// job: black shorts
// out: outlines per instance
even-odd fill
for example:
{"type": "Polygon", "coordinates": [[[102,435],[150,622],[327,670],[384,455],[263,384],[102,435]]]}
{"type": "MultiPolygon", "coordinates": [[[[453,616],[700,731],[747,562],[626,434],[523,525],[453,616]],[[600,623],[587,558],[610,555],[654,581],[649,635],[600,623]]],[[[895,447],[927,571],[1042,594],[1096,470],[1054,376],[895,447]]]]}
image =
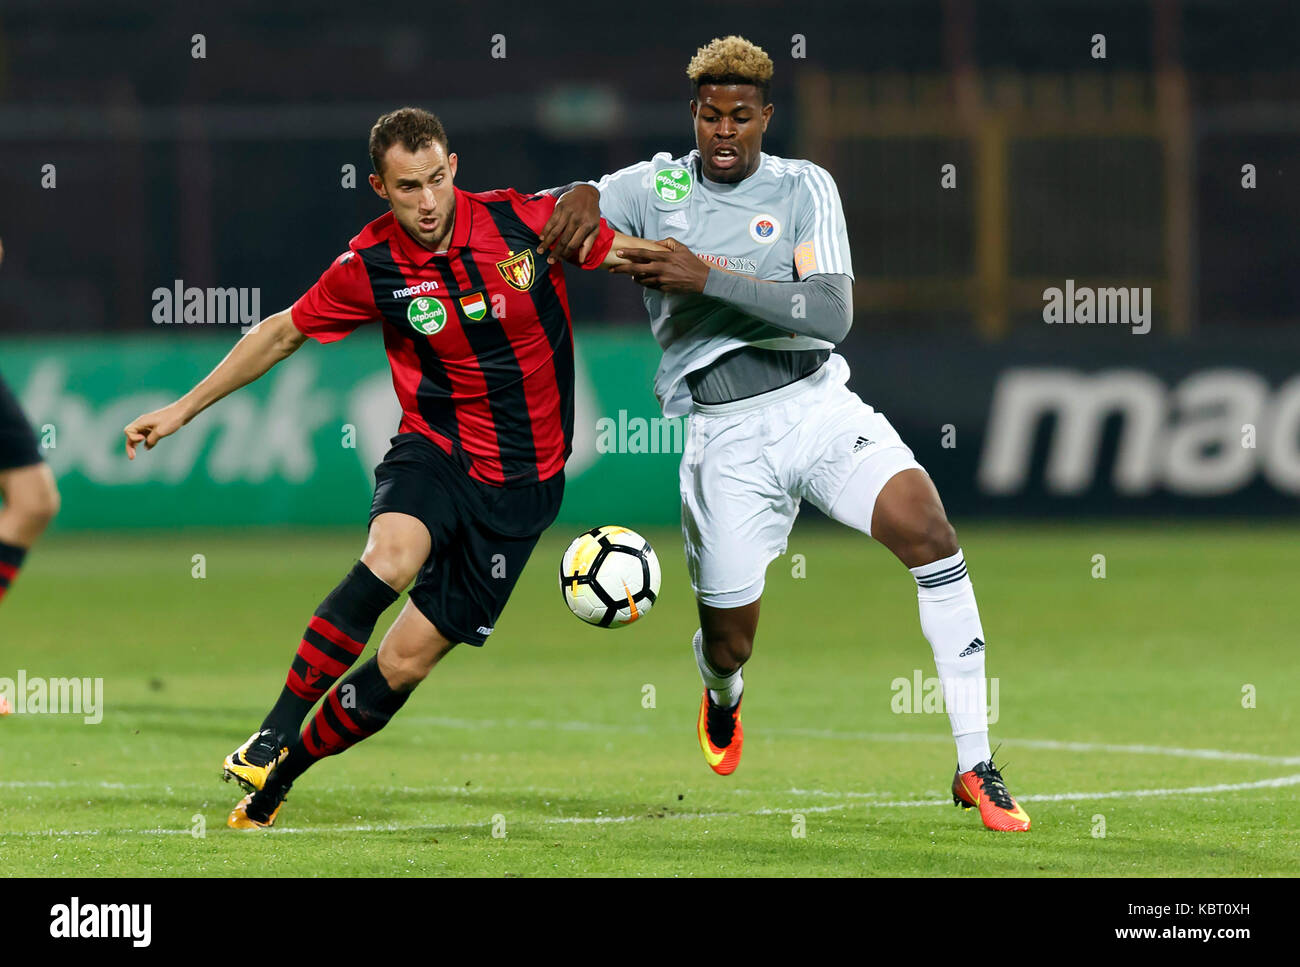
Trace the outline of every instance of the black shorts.
{"type": "Polygon", "coordinates": [[[42,460],[35,435],[13,394],[0,377],[0,471],[39,464],[42,460]]]}
{"type": "Polygon", "coordinates": [[[419,433],[403,433],[391,439],[391,448],[375,471],[376,487],[369,520],[383,513],[398,512],[414,516],[427,526],[433,547],[409,593],[410,601],[451,641],[483,646],[542,532],[555,520],[565,488],[563,471],[543,482],[512,488],[491,486],[471,478],[457,461],[419,433]]]}

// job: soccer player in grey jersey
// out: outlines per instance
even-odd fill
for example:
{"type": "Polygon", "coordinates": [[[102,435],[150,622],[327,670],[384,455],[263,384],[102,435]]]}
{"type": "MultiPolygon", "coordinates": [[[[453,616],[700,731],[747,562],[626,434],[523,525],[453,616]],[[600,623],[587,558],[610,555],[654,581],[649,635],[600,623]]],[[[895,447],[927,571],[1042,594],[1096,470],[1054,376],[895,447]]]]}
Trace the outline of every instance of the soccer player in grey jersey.
{"type": "Polygon", "coordinates": [[[853,272],[843,212],[835,182],[826,170],[808,161],[776,158],[761,151],[762,136],[775,109],[767,99],[774,66],[765,51],[732,35],[702,47],[688,65],[697,148],[680,158],[663,153],[592,182],[565,188],[538,247],[565,259],[583,250],[600,216],[626,235],[658,240],[669,251],[620,250],[630,263],[617,268],[645,287],[644,300],[663,353],[654,388],[666,416],[691,416],[679,477],[686,558],[700,617],[693,648],[705,687],[696,728],[710,768],[723,776],[734,771],[741,755],[742,667],[752,653],[766,566],[782,553],[802,499],[887,546],[916,577],[922,630],[932,647],[957,748],[953,795],[958,806],[979,808],[984,825],[997,830],[1028,831],[1030,819],[1009,794],[990,754],[984,672],[984,633],[962,552],[933,483],[886,418],[847,389],[848,365],[833,350],[851,326],[853,272]]]}

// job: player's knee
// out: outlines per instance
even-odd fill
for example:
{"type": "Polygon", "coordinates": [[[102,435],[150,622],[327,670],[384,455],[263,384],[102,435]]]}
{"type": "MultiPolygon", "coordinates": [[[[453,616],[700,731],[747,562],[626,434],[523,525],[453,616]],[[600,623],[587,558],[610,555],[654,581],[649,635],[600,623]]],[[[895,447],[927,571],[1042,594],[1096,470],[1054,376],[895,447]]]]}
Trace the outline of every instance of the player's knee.
{"type": "Polygon", "coordinates": [[[752,654],[753,642],[752,637],[738,631],[731,632],[717,632],[704,636],[705,653],[710,665],[718,672],[728,674],[746,663],[752,654]]]}
{"type": "Polygon", "coordinates": [[[392,677],[387,678],[391,688],[396,691],[408,691],[413,689],[421,683],[429,674],[432,669],[432,665],[409,660],[397,666],[392,677]]]}
{"type": "Polygon", "coordinates": [[[14,511],[21,516],[26,531],[37,534],[43,531],[56,517],[61,507],[61,498],[55,481],[51,477],[47,479],[37,478],[38,482],[33,485],[15,489],[10,496],[10,502],[14,511]]]}
{"type": "Polygon", "coordinates": [[[61,498],[57,487],[51,482],[48,486],[41,488],[30,508],[30,515],[34,523],[42,529],[50,524],[56,517],[61,507],[61,498]]]}
{"type": "Polygon", "coordinates": [[[914,539],[911,556],[919,561],[916,566],[950,557],[958,552],[959,548],[955,530],[945,516],[940,514],[928,515],[920,527],[914,539]]]}
{"type": "Polygon", "coordinates": [[[378,577],[390,586],[400,591],[408,586],[415,578],[423,562],[418,553],[396,541],[372,539],[368,544],[361,558],[362,562],[378,577]]]}
{"type": "Polygon", "coordinates": [[[430,554],[430,538],[425,525],[413,517],[397,513],[385,513],[379,515],[372,521],[366,546],[361,559],[374,574],[390,586],[400,591],[410,585],[430,554]]]}
{"type": "Polygon", "coordinates": [[[399,692],[412,690],[428,676],[435,663],[414,654],[398,654],[386,653],[382,648],[378,656],[380,670],[390,688],[399,692]]]}

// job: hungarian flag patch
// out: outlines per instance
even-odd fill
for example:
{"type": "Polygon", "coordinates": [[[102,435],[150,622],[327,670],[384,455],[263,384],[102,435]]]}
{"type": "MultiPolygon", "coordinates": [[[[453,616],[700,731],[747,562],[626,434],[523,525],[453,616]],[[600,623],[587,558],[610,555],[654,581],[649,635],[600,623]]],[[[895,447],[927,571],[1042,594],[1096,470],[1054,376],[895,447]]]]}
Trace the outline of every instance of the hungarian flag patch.
{"type": "Polygon", "coordinates": [[[482,293],[477,293],[472,295],[461,297],[459,301],[462,309],[467,317],[475,321],[479,321],[484,318],[487,308],[486,302],[482,293]]]}

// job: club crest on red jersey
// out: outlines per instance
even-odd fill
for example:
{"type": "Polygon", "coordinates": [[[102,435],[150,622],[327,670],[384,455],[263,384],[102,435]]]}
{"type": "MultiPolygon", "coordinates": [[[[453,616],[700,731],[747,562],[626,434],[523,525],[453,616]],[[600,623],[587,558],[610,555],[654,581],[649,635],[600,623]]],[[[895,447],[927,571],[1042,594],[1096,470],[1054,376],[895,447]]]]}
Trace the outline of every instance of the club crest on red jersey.
{"type": "Polygon", "coordinates": [[[518,254],[496,263],[497,268],[505,281],[514,288],[520,291],[527,291],[531,286],[534,275],[534,266],[531,249],[526,249],[518,254]]]}

